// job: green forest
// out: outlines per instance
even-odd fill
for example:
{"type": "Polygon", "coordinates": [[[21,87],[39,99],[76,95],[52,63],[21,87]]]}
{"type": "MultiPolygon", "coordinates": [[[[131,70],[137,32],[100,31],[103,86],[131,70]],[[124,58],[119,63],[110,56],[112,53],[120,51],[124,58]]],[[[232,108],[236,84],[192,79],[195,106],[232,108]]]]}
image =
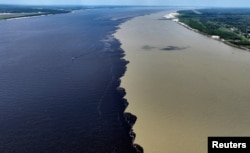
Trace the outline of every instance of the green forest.
{"type": "Polygon", "coordinates": [[[0,5],[0,20],[5,19],[17,18],[22,17],[35,16],[44,15],[53,14],[68,13],[74,10],[78,8],[66,8],[66,10],[64,6],[63,10],[61,7],[55,7],[49,6],[45,7],[33,6],[27,6],[5,5],[0,5]]]}
{"type": "Polygon", "coordinates": [[[222,9],[206,9],[188,10],[184,10],[178,11],[179,15],[178,16],[179,21],[186,24],[187,25],[194,29],[196,29],[203,33],[210,35],[215,35],[220,36],[221,39],[225,40],[225,41],[238,46],[250,49],[250,9],[234,9],[230,8],[224,9],[226,8],[222,9]]]}

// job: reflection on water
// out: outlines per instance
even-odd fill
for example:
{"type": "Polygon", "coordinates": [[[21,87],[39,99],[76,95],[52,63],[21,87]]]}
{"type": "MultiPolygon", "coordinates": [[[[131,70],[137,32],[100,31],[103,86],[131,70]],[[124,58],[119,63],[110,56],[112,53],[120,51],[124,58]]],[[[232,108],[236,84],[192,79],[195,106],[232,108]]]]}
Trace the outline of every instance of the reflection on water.
{"type": "Polygon", "coordinates": [[[185,47],[171,46],[171,45],[164,48],[160,49],[166,51],[170,51],[183,50],[187,49],[189,47],[185,47]]]}
{"type": "Polygon", "coordinates": [[[153,49],[158,49],[159,52],[159,50],[164,51],[171,51],[184,50],[190,47],[184,47],[174,46],[170,46],[172,45],[163,48],[159,48],[147,45],[146,45],[141,48],[148,51],[149,51],[153,49]]]}
{"type": "Polygon", "coordinates": [[[127,66],[127,70],[125,76],[123,77],[121,86],[125,88],[127,92],[126,97],[130,104],[127,111],[134,113],[138,118],[134,128],[137,135],[135,142],[143,146],[145,153],[160,153],[173,152],[178,153],[189,152],[196,153],[207,152],[207,136],[247,136],[250,131],[249,111],[250,107],[250,53],[226,45],[221,42],[212,39],[189,30],[181,26],[174,22],[165,20],[156,20],[168,12],[163,13],[155,14],[136,18],[121,25],[121,29],[115,35],[121,42],[126,54],[125,58],[130,62],[127,66]]]}

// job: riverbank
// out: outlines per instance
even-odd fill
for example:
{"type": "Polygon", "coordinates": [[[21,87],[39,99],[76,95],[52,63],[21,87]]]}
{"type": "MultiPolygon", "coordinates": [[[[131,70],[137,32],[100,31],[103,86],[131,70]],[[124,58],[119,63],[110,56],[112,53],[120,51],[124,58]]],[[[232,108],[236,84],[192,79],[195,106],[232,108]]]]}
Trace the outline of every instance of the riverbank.
{"type": "Polygon", "coordinates": [[[201,31],[197,30],[198,29],[193,29],[193,28],[184,23],[179,21],[180,20],[174,20],[174,21],[188,29],[198,33],[207,37],[221,42],[227,44],[225,45],[229,45],[229,46],[244,50],[249,51],[250,51],[250,49],[245,47],[239,46],[236,45],[224,40],[225,39],[221,39],[220,37],[214,35],[210,35],[201,31]]]}
{"type": "Polygon", "coordinates": [[[199,29],[192,28],[192,27],[188,25],[183,22],[180,21],[178,17],[179,13],[175,12],[170,12],[172,13],[169,13],[163,16],[163,19],[170,20],[171,20],[183,26],[188,29],[198,33],[207,37],[221,42],[232,47],[233,47],[244,50],[249,51],[250,51],[250,49],[242,46],[236,45],[225,40],[226,39],[221,39],[221,36],[213,35],[209,35],[208,33],[204,33],[204,32],[197,30],[199,29]]]}
{"type": "Polygon", "coordinates": [[[200,9],[198,10],[186,10],[176,11],[179,13],[173,17],[175,17],[175,21],[189,29],[204,35],[213,39],[215,39],[233,47],[249,51],[250,47],[250,42],[249,38],[250,34],[248,28],[248,22],[247,20],[250,15],[250,11],[243,9],[200,9]],[[239,24],[236,24],[236,20],[237,22],[239,24]]]}
{"type": "Polygon", "coordinates": [[[55,7],[43,6],[23,6],[17,5],[19,6],[13,5],[0,5],[0,20],[7,20],[21,18],[25,18],[37,16],[42,16],[49,15],[66,13],[70,13],[74,11],[74,10],[78,10],[81,8],[77,7],[61,7],[53,6],[55,7]]]}
{"type": "Polygon", "coordinates": [[[167,11],[159,13],[135,18],[124,23],[120,27],[115,36],[122,43],[121,48],[126,52],[125,59],[129,61],[125,75],[122,79],[121,83],[121,87],[125,88],[127,93],[125,97],[130,103],[126,111],[131,112],[138,117],[134,129],[137,136],[135,142],[143,147],[145,153],[157,153],[174,152],[178,153],[189,152],[198,153],[207,151],[207,136],[241,136],[248,135],[250,126],[248,119],[250,106],[248,102],[250,99],[249,93],[250,87],[246,82],[250,82],[250,66],[250,53],[229,46],[209,38],[187,29],[175,22],[164,20],[158,20],[163,16],[171,12],[167,11]]]}

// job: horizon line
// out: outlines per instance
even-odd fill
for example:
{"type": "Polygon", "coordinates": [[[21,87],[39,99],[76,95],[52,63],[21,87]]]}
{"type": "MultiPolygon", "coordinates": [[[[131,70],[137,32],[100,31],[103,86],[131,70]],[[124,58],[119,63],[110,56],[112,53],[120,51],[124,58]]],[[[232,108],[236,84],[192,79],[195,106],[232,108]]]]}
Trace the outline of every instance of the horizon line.
{"type": "Polygon", "coordinates": [[[92,7],[98,7],[102,6],[106,7],[110,6],[119,7],[182,7],[205,8],[249,8],[250,10],[250,6],[204,6],[200,5],[196,6],[188,5],[126,5],[110,4],[1,4],[0,2],[0,7],[1,5],[14,6],[70,6],[80,6],[85,7],[83,6],[92,7]]]}

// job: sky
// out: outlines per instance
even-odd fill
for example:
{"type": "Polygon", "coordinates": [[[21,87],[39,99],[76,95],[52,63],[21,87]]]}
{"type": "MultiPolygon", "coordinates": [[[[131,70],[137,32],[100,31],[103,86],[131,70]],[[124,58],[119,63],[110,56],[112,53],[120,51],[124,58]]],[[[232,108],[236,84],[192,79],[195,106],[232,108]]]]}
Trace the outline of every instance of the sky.
{"type": "Polygon", "coordinates": [[[0,0],[0,4],[13,4],[34,5],[147,5],[151,6],[154,5],[158,5],[163,6],[161,5],[172,6],[202,6],[223,7],[250,7],[250,1],[248,0],[0,0]]]}

